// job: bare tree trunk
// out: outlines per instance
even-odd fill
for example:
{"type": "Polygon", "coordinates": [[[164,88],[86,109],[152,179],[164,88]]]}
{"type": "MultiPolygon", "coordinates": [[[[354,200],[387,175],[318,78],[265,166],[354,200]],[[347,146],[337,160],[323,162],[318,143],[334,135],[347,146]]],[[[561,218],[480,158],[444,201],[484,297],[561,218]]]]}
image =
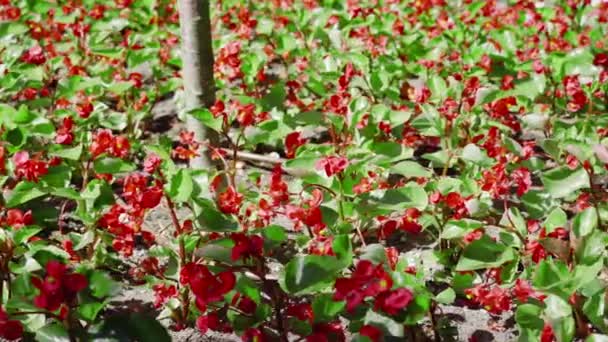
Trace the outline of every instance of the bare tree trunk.
{"type": "MultiPolygon", "coordinates": [[[[182,42],[182,75],[185,93],[185,107],[187,111],[197,108],[213,106],[215,100],[215,85],[213,75],[214,56],[213,58],[209,0],[178,0],[182,42]]],[[[190,115],[187,115],[186,123],[187,129],[194,132],[196,140],[200,142],[209,140],[213,143],[217,141],[217,133],[204,126],[201,122],[190,115]]],[[[206,149],[202,148],[199,152],[200,156],[191,160],[190,166],[194,168],[209,168],[212,164],[206,149]]]]}

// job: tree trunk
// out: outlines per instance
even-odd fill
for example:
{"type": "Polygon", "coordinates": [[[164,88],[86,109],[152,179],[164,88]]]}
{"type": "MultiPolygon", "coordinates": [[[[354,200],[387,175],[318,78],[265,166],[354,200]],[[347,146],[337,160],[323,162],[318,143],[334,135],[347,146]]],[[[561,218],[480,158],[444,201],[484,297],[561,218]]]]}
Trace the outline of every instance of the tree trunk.
{"type": "MultiPolygon", "coordinates": [[[[185,111],[203,107],[209,108],[215,101],[215,85],[213,75],[214,56],[213,56],[209,0],[178,0],[182,42],[182,74],[185,97],[185,111]]],[[[205,126],[198,120],[187,114],[186,120],[187,130],[195,132],[195,139],[200,142],[208,140],[212,143],[217,142],[217,134],[205,126]]],[[[200,156],[191,160],[190,166],[194,168],[207,168],[212,165],[206,148],[202,147],[199,151],[200,156]]]]}

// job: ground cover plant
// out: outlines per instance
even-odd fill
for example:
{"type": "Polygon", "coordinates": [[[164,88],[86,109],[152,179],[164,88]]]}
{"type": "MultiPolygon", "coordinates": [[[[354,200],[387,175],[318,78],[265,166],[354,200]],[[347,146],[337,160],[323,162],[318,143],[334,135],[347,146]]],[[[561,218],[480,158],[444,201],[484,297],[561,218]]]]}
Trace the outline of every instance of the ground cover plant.
{"type": "Polygon", "coordinates": [[[608,341],[606,247],[608,243],[608,5],[605,1],[337,0],[211,0],[216,101],[212,107],[183,111],[178,8],[174,0],[0,0],[0,339],[50,341],[162,341],[176,339],[175,332],[194,328],[201,336],[219,332],[248,341],[479,341],[479,336],[455,336],[456,322],[443,312],[452,306],[487,311],[490,318],[509,315],[519,341],[608,341]],[[152,312],[116,308],[116,299],[125,288],[145,289],[154,295],[152,312]],[[183,121],[188,114],[201,121],[218,138],[198,142],[183,121]],[[188,168],[189,160],[208,150],[217,166],[206,169],[188,168]],[[164,212],[169,224],[160,224],[151,217],[164,212]],[[160,104],[170,104],[168,113],[157,115],[160,104]]]}

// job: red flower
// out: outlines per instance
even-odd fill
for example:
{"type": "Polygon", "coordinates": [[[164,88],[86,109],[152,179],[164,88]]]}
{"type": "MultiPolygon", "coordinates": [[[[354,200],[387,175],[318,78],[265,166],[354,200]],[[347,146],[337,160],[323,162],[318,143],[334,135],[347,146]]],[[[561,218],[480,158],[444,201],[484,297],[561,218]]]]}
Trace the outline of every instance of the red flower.
{"type": "Polygon", "coordinates": [[[68,271],[65,265],[55,260],[50,260],[46,266],[46,276],[43,280],[37,277],[31,277],[32,284],[40,291],[38,296],[35,297],[34,302],[36,306],[49,311],[56,311],[64,303],[70,305],[76,297],[77,293],[81,291],[87,287],[88,282],[85,276],[78,273],[72,273],[68,271]]]}
{"type": "Polygon", "coordinates": [[[381,342],[382,340],[383,334],[381,330],[376,327],[372,325],[365,325],[360,328],[359,333],[361,336],[365,336],[369,338],[372,342],[381,342]]]}
{"type": "Polygon", "coordinates": [[[156,207],[160,202],[163,195],[163,190],[160,184],[155,184],[151,186],[148,185],[148,179],[143,173],[132,173],[123,179],[123,191],[122,196],[128,204],[137,210],[140,209],[150,209],[156,207]]]}
{"type": "Polygon", "coordinates": [[[551,325],[547,323],[545,323],[541,335],[540,342],[552,342],[556,341],[556,336],[555,338],[554,332],[551,325]]]}
{"type": "Polygon", "coordinates": [[[197,327],[203,334],[209,330],[226,332],[227,333],[232,333],[232,328],[225,323],[220,322],[217,312],[210,312],[205,316],[201,316],[197,319],[196,324],[197,327]]]}
{"type": "Polygon", "coordinates": [[[7,225],[16,229],[22,228],[22,227],[33,224],[33,219],[31,209],[24,213],[19,209],[9,209],[6,214],[6,225],[7,225]]]}
{"type": "Polygon", "coordinates": [[[270,185],[269,194],[273,199],[273,203],[276,205],[283,203],[290,201],[289,200],[288,184],[282,179],[282,174],[283,170],[280,164],[277,164],[272,171],[270,185]]]}
{"type": "Polygon", "coordinates": [[[308,303],[298,303],[300,304],[295,304],[287,308],[286,313],[287,316],[295,317],[302,321],[307,321],[312,324],[314,317],[312,306],[308,303]]]}
{"type": "Polygon", "coordinates": [[[258,235],[252,235],[248,236],[243,233],[231,233],[231,238],[235,244],[231,252],[231,256],[232,260],[238,260],[242,258],[246,259],[256,257],[263,257],[263,245],[264,241],[262,237],[258,235]]]}
{"type": "Polygon", "coordinates": [[[142,74],[138,73],[130,73],[128,76],[128,80],[132,82],[135,88],[141,88],[143,84],[143,78],[142,74]]]}
{"type": "Polygon", "coordinates": [[[468,233],[464,236],[463,241],[466,243],[464,244],[468,244],[474,241],[481,239],[484,233],[484,230],[480,228],[478,228],[468,233]]]}
{"type": "Polygon", "coordinates": [[[243,195],[239,193],[235,190],[233,186],[229,186],[226,191],[225,191],[218,196],[218,206],[221,211],[226,214],[238,214],[243,200],[243,195]]]}
{"type": "Polygon", "coordinates": [[[5,339],[10,341],[17,340],[21,338],[23,334],[23,327],[20,321],[14,320],[10,320],[8,316],[0,306],[0,338],[5,339]]]}
{"type": "Polygon", "coordinates": [[[86,119],[89,118],[91,113],[94,111],[94,107],[92,103],[88,101],[84,102],[86,103],[79,104],[76,106],[76,110],[80,118],[86,119]]]}
{"type": "Polygon", "coordinates": [[[236,293],[232,299],[231,301],[231,305],[236,307],[237,308],[242,312],[246,314],[251,315],[256,311],[257,305],[252,299],[239,293],[236,293]]]}
{"type": "Polygon", "coordinates": [[[530,298],[534,298],[543,301],[546,296],[538,293],[533,289],[528,281],[520,278],[516,280],[515,285],[512,292],[515,297],[522,303],[526,303],[530,298]]]}
{"type": "Polygon", "coordinates": [[[401,288],[389,291],[385,291],[379,294],[376,298],[374,305],[374,310],[378,311],[381,310],[391,315],[395,315],[409,304],[413,298],[413,293],[409,290],[405,288],[401,288]]]}
{"type": "Polygon", "coordinates": [[[239,124],[239,125],[244,127],[249,126],[255,123],[256,121],[255,108],[255,104],[240,105],[240,103],[237,108],[238,108],[238,113],[237,111],[236,119],[239,124]]]}
{"type": "Polygon", "coordinates": [[[313,327],[313,333],[306,338],[306,342],[344,342],[346,339],[344,332],[344,330],[339,321],[334,322],[322,323],[316,323],[313,327]]]}
{"type": "Polygon", "coordinates": [[[144,171],[150,174],[154,174],[159,168],[162,162],[161,158],[157,155],[153,153],[150,153],[146,158],[144,162],[144,171]]]}
{"type": "Polygon", "coordinates": [[[15,165],[15,176],[19,179],[26,179],[27,181],[38,182],[40,177],[48,173],[48,165],[44,162],[37,159],[39,158],[34,158],[30,159],[29,153],[25,151],[21,151],[16,153],[13,157],[13,162],[15,165]]]}
{"type": "Polygon", "coordinates": [[[320,170],[324,170],[327,176],[330,177],[343,171],[349,164],[348,159],[342,157],[330,156],[321,159],[317,161],[315,165],[316,169],[320,170]]]}
{"type": "Polygon", "coordinates": [[[510,309],[510,302],[509,294],[507,290],[497,285],[492,286],[483,284],[479,284],[474,287],[465,290],[465,293],[472,302],[482,306],[489,312],[495,314],[499,314],[510,309]]]}
{"type": "Polygon", "coordinates": [[[173,285],[168,286],[165,284],[160,283],[154,285],[153,288],[155,296],[154,307],[159,308],[171,298],[177,296],[178,294],[177,288],[173,285]]]}
{"type": "Polygon", "coordinates": [[[196,322],[196,326],[198,330],[199,330],[201,334],[205,334],[209,329],[209,317],[208,315],[204,315],[197,318],[196,322]]]}
{"type": "Polygon", "coordinates": [[[374,266],[369,260],[360,260],[350,278],[338,278],[334,284],[335,289],[334,300],[345,300],[347,311],[351,312],[360,304],[364,301],[366,297],[375,296],[384,291],[389,290],[392,286],[393,282],[391,277],[384,269],[382,265],[374,266]]]}
{"type": "Polygon", "coordinates": [[[21,56],[21,60],[26,63],[31,64],[40,65],[45,63],[46,61],[46,57],[45,57],[43,49],[38,45],[36,45],[28,50],[21,56]]]}
{"type": "Polygon", "coordinates": [[[266,340],[262,331],[256,328],[248,328],[241,337],[242,342],[263,342],[266,340]]]}
{"type": "Polygon", "coordinates": [[[234,288],[236,280],[235,276],[232,272],[226,271],[220,273],[216,275],[212,274],[206,266],[200,264],[188,263],[180,270],[180,283],[189,285],[196,298],[196,304],[200,311],[206,311],[206,304],[221,300],[225,294],[229,292],[234,288]]]}
{"type": "Polygon", "coordinates": [[[99,129],[93,136],[93,141],[90,147],[90,151],[94,158],[95,158],[104,153],[107,153],[114,157],[124,158],[129,154],[130,144],[127,138],[122,136],[115,137],[109,129],[99,129]]]}
{"type": "Polygon", "coordinates": [[[608,69],[608,54],[606,53],[598,53],[594,58],[593,64],[597,66],[604,67],[602,68],[608,69]]]}
{"type": "Polygon", "coordinates": [[[385,247],[385,252],[387,260],[387,262],[390,268],[394,271],[399,257],[399,251],[394,247],[385,247]]]}
{"type": "Polygon", "coordinates": [[[465,201],[466,199],[462,197],[459,193],[455,192],[449,192],[444,198],[445,203],[453,212],[453,217],[457,219],[467,215],[468,211],[465,201]]]}
{"type": "Polygon", "coordinates": [[[295,157],[296,152],[299,147],[303,145],[307,142],[307,140],[301,137],[301,133],[299,132],[293,132],[288,134],[285,138],[285,143],[284,141],[286,157],[291,159],[295,157]]]}
{"type": "Polygon", "coordinates": [[[73,120],[71,116],[68,116],[63,119],[62,126],[59,127],[56,132],[55,142],[59,144],[66,145],[71,145],[74,139],[74,134],[72,133],[73,125],[73,120]]]}
{"type": "Polygon", "coordinates": [[[517,195],[522,196],[529,190],[532,185],[531,174],[528,169],[524,167],[520,167],[512,172],[511,177],[517,186],[517,195]]]}

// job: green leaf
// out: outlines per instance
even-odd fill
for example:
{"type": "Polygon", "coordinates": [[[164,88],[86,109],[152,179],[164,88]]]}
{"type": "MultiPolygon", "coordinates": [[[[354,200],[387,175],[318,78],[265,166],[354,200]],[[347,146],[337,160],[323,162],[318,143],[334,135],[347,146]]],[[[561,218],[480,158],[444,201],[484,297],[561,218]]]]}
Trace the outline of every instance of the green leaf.
{"type": "Polygon", "coordinates": [[[213,231],[217,232],[226,231],[233,231],[238,228],[238,224],[232,216],[225,215],[216,209],[212,202],[208,200],[203,199],[199,199],[195,202],[200,206],[200,212],[198,212],[197,217],[200,223],[202,228],[206,231],[213,231]]]}
{"type": "Polygon", "coordinates": [[[490,166],[494,164],[494,161],[488,157],[486,153],[480,149],[477,145],[473,144],[468,144],[463,148],[462,153],[462,159],[469,162],[482,166],[490,166]]]}
{"type": "Polygon", "coordinates": [[[314,255],[300,255],[293,258],[286,266],[282,274],[282,282],[285,291],[291,294],[308,294],[325,289],[332,285],[338,273],[344,266],[334,257],[314,255]]]}
{"type": "Polygon", "coordinates": [[[206,108],[199,108],[191,111],[188,113],[195,118],[200,121],[206,126],[218,132],[222,130],[223,121],[222,117],[216,117],[206,108]]]}
{"type": "Polygon", "coordinates": [[[183,203],[189,200],[193,190],[193,182],[191,174],[188,169],[180,169],[171,179],[169,185],[169,189],[168,193],[172,200],[176,203],[183,203]]]}
{"type": "Polygon", "coordinates": [[[375,264],[382,264],[387,261],[387,257],[384,245],[377,243],[373,244],[369,244],[362,247],[361,255],[358,257],[362,260],[367,260],[371,261],[375,264]]]}
{"type": "Polygon", "coordinates": [[[43,229],[37,226],[26,226],[28,227],[23,227],[16,231],[13,238],[14,242],[18,245],[24,243],[26,243],[28,239],[34,236],[42,230],[43,229]]]}
{"type": "Polygon", "coordinates": [[[153,317],[146,316],[142,314],[134,313],[129,314],[124,314],[112,315],[101,323],[91,335],[90,340],[94,341],[102,338],[107,339],[111,337],[115,338],[121,341],[144,341],[167,342],[171,342],[171,337],[161,323],[153,317]]]}
{"type": "Polygon", "coordinates": [[[571,282],[571,276],[567,266],[563,262],[550,259],[545,259],[540,262],[536,268],[536,271],[533,278],[532,283],[534,287],[542,291],[559,295],[563,298],[567,298],[570,296],[572,287],[571,282]]]}
{"type": "Polygon", "coordinates": [[[456,296],[455,291],[451,288],[449,288],[437,294],[436,298],[435,298],[438,303],[445,304],[452,304],[455,300],[456,296]]]}
{"type": "Polygon", "coordinates": [[[385,191],[375,192],[371,195],[370,201],[363,209],[371,212],[380,211],[389,212],[395,210],[402,210],[408,208],[414,207],[420,210],[425,209],[428,204],[428,196],[423,187],[415,183],[408,183],[406,186],[394,189],[390,189],[385,191]]]}
{"type": "Polygon", "coordinates": [[[507,226],[512,226],[523,235],[527,235],[527,225],[526,221],[523,217],[519,210],[515,207],[510,207],[503,215],[500,221],[500,225],[507,226]]]}
{"type": "Polygon", "coordinates": [[[338,314],[344,310],[345,306],[345,301],[335,301],[332,294],[323,293],[318,295],[315,295],[311,305],[313,310],[315,322],[324,322],[333,320],[338,314]]]}
{"type": "Polygon", "coordinates": [[[572,316],[572,308],[566,300],[554,295],[549,295],[544,302],[546,306],[544,313],[548,318],[558,342],[570,342],[574,339],[575,325],[574,319],[572,316]]]}
{"type": "Polygon", "coordinates": [[[106,157],[95,159],[93,167],[96,173],[101,174],[113,174],[131,172],[136,169],[135,165],[118,158],[106,157]]]}
{"type": "Polygon", "coordinates": [[[25,105],[21,105],[13,117],[13,122],[19,125],[20,124],[27,124],[31,122],[37,117],[33,112],[29,111],[27,106],[25,105]]]}
{"type": "Polygon", "coordinates": [[[267,241],[271,241],[276,244],[279,244],[287,240],[287,235],[284,228],[280,226],[276,225],[271,225],[262,229],[262,234],[266,242],[267,241]]]}
{"type": "Polygon", "coordinates": [[[38,188],[38,186],[36,183],[28,182],[20,182],[6,198],[6,207],[12,208],[18,206],[45,195],[46,193],[38,188]]]}
{"type": "Polygon", "coordinates": [[[516,256],[515,251],[511,248],[492,240],[489,236],[483,235],[481,239],[474,241],[467,246],[462,254],[456,267],[456,271],[466,271],[489,268],[499,267],[505,263],[513,260],[516,256]]]}
{"type": "Polygon", "coordinates": [[[573,225],[572,229],[576,236],[580,238],[586,236],[590,234],[597,228],[598,222],[598,215],[595,207],[590,207],[579,213],[574,217],[572,225],[573,225]]]}
{"type": "Polygon", "coordinates": [[[98,298],[103,298],[111,295],[115,293],[118,289],[118,285],[110,276],[105,273],[101,271],[95,270],[91,275],[89,279],[89,287],[93,295],[98,298]]]}
{"type": "Polygon", "coordinates": [[[113,191],[109,184],[102,180],[96,179],[89,182],[86,188],[82,191],[81,196],[85,201],[88,211],[99,210],[105,206],[114,204],[115,200],[113,191]]]}
{"type": "Polygon", "coordinates": [[[41,342],[69,342],[70,340],[68,333],[62,325],[58,323],[51,323],[36,331],[36,341],[41,342]]]}
{"type": "Polygon", "coordinates": [[[524,328],[538,330],[542,330],[544,326],[544,322],[542,318],[541,319],[542,308],[536,305],[532,304],[519,304],[515,313],[515,319],[518,325],[524,328]]]}
{"type": "Polygon", "coordinates": [[[606,245],[608,245],[608,234],[595,230],[590,234],[584,237],[576,247],[575,254],[576,252],[576,259],[579,264],[588,265],[594,264],[600,258],[604,256],[606,249],[606,245]]]}
{"type": "Polygon", "coordinates": [[[389,170],[394,173],[399,174],[405,177],[422,177],[427,178],[432,176],[432,172],[418,163],[411,161],[403,161],[393,165],[389,170]]]}
{"type": "Polygon", "coordinates": [[[403,324],[401,324],[386,316],[379,314],[372,310],[368,310],[365,316],[364,320],[364,324],[379,327],[391,336],[396,337],[404,337],[404,328],[403,324]]]}
{"type": "Polygon", "coordinates": [[[51,151],[49,153],[50,156],[54,156],[70,160],[79,160],[82,154],[83,149],[83,145],[82,144],[78,144],[78,145],[71,147],[64,148],[63,145],[58,145],[61,147],[57,147],[51,151]]]}
{"type": "Polygon", "coordinates": [[[608,322],[606,318],[606,295],[604,291],[600,291],[586,300],[583,306],[583,312],[589,319],[593,324],[604,332],[608,332],[608,322]]]}
{"type": "Polygon", "coordinates": [[[475,220],[467,219],[462,219],[460,220],[451,220],[446,223],[441,234],[441,239],[452,239],[461,238],[471,231],[482,227],[483,223],[475,220]]]}
{"type": "Polygon", "coordinates": [[[82,319],[89,321],[95,321],[97,316],[105,306],[105,302],[91,302],[87,303],[82,303],[79,305],[77,310],[82,319]]]}
{"type": "Polygon", "coordinates": [[[279,82],[273,86],[270,90],[270,92],[261,99],[261,103],[264,111],[269,111],[275,108],[281,109],[285,100],[287,94],[285,88],[285,83],[279,82]]]}
{"type": "Polygon", "coordinates": [[[574,194],[577,190],[589,187],[589,178],[587,172],[582,168],[575,170],[571,170],[567,167],[560,167],[544,173],[542,177],[542,181],[547,191],[555,198],[562,198],[574,194]]]}
{"type": "Polygon", "coordinates": [[[557,228],[566,226],[568,218],[566,213],[560,208],[554,208],[549,214],[545,220],[542,225],[545,229],[547,233],[551,233],[557,228]]]}
{"type": "Polygon", "coordinates": [[[24,128],[20,127],[16,127],[16,128],[9,130],[5,133],[5,135],[4,139],[12,145],[17,148],[22,146],[26,143],[28,135],[27,131],[24,128]]]}
{"type": "Polygon", "coordinates": [[[444,100],[447,96],[447,85],[444,79],[437,75],[433,75],[429,80],[429,89],[431,92],[431,98],[435,100],[440,101],[444,100]]]}

